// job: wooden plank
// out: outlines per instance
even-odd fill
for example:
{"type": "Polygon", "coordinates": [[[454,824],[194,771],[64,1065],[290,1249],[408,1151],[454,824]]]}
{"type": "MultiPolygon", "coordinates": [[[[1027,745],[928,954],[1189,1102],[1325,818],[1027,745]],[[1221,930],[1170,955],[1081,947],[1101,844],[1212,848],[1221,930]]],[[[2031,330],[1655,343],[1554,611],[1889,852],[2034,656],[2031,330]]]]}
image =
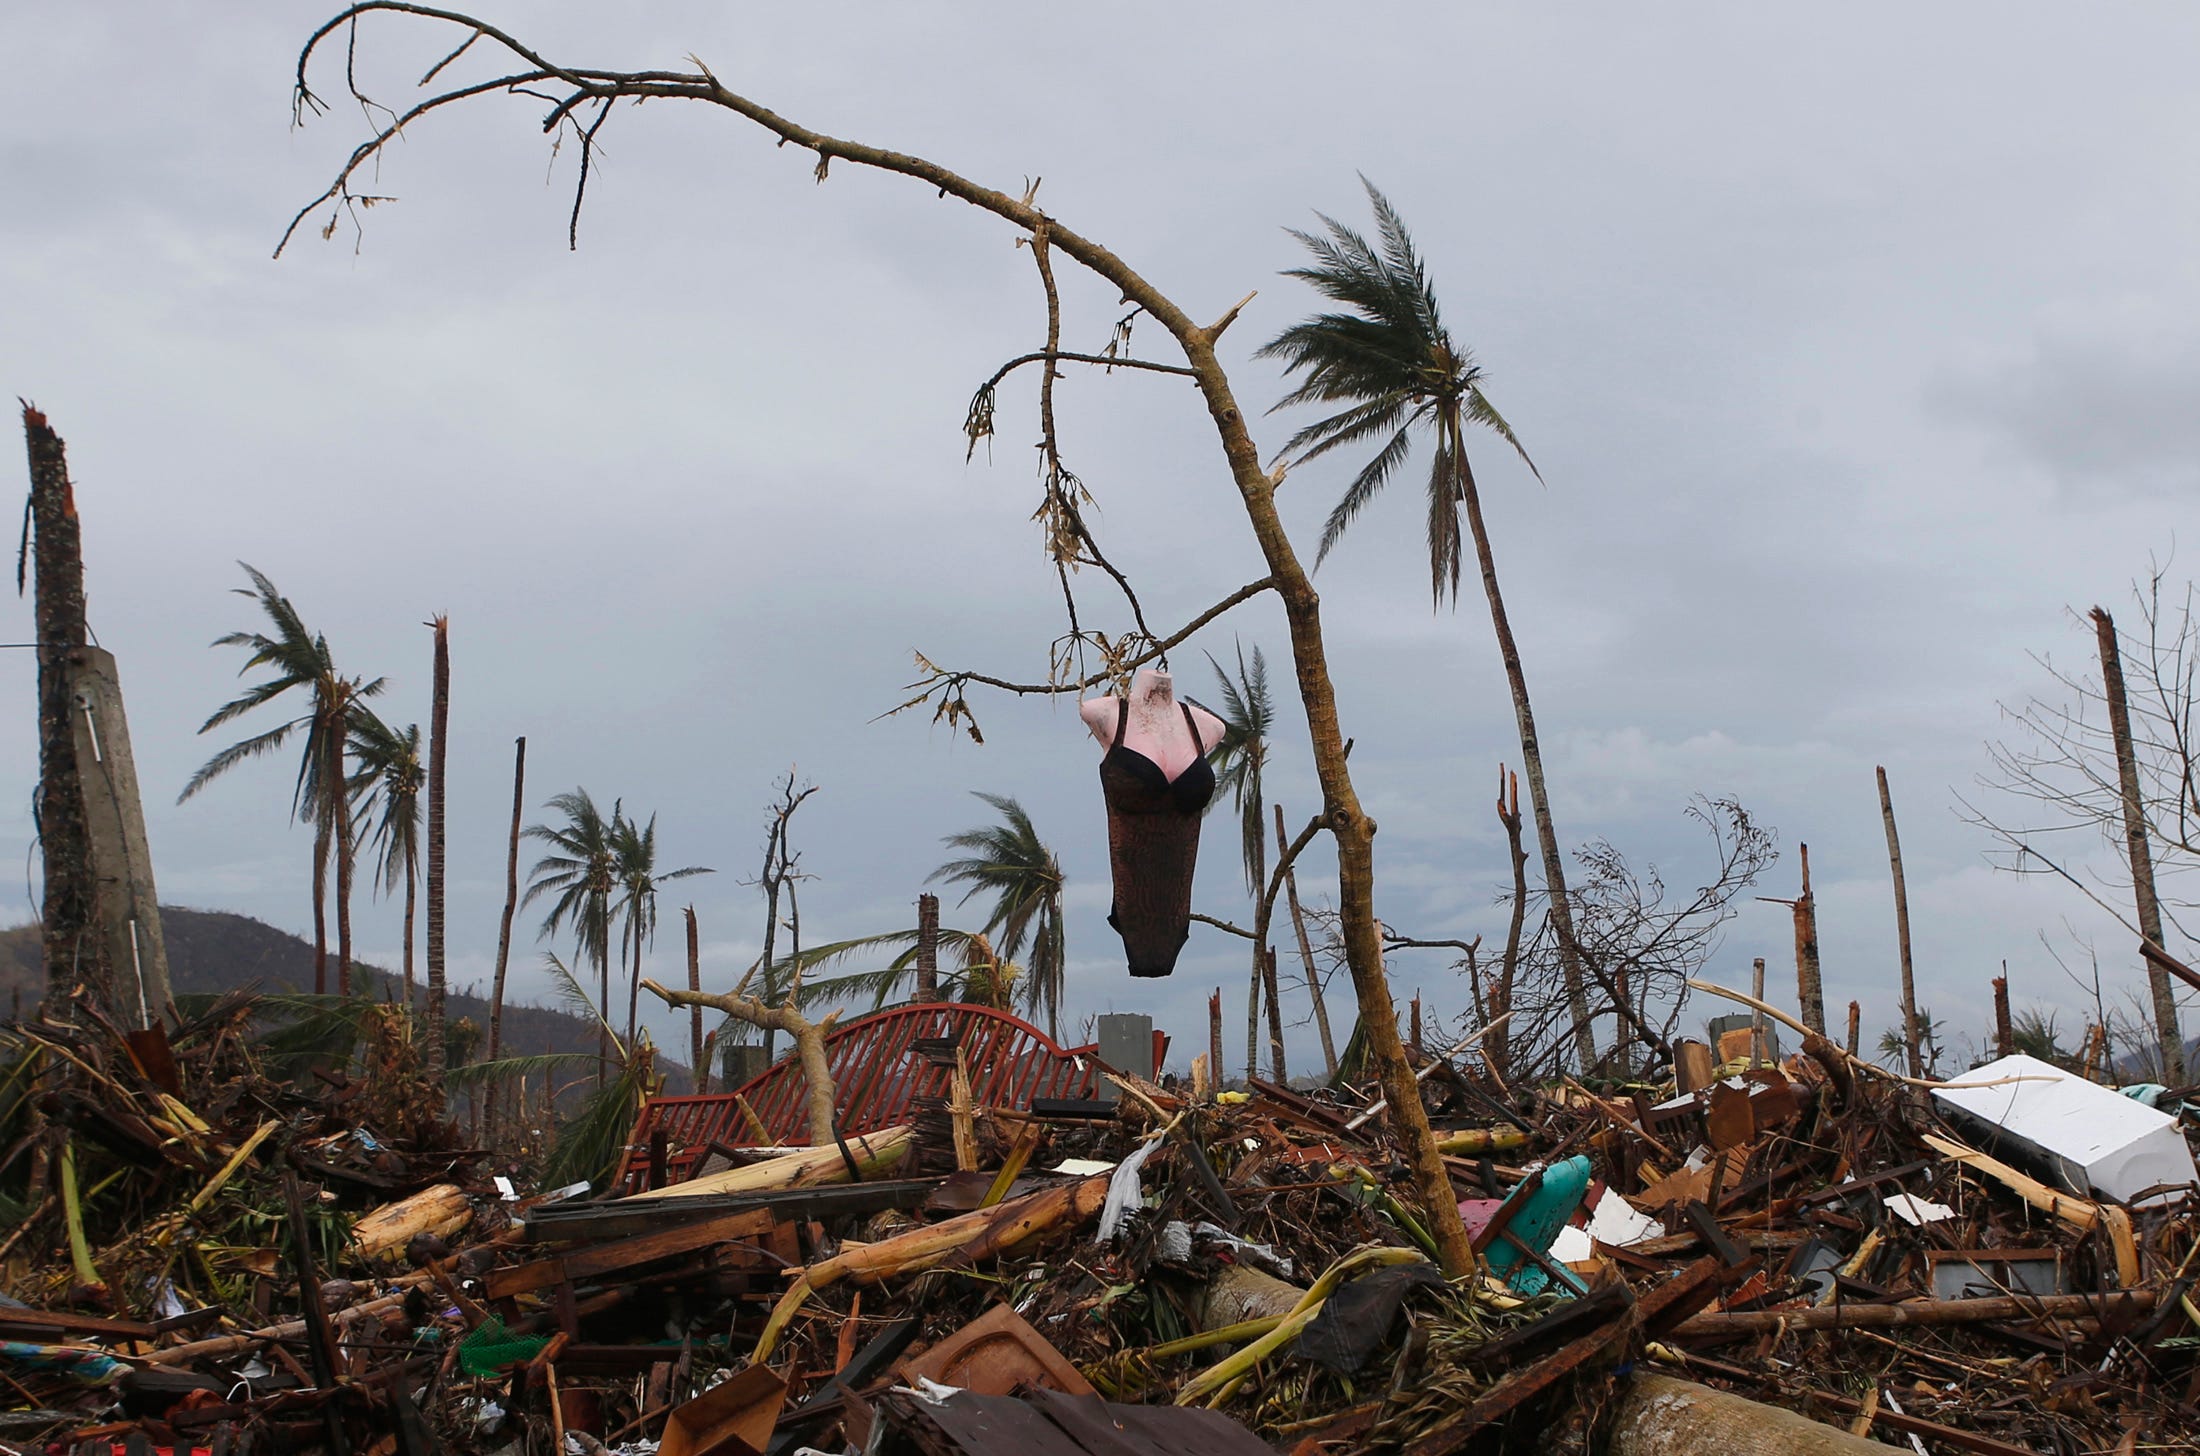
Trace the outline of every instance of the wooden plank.
{"type": "MultiPolygon", "coordinates": [[[[281,1175],[292,1249],[315,1386],[333,1395],[339,1387],[338,1364],[340,1353],[334,1329],[321,1295],[321,1283],[313,1256],[312,1235],[305,1216],[303,1196],[295,1173],[286,1167],[281,1175]]],[[[331,1399],[322,1402],[321,1413],[328,1450],[335,1456],[350,1456],[351,1450],[338,1401],[331,1399]]]]}
{"type": "Polygon", "coordinates": [[[1836,1304],[1817,1307],[1701,1313],[1683,1322],[1672,1331],[1675,1339],[1739,1337],[1779,1330],[1791,1331],[1898,1326],[1938,1326],[2073,1316],[2104,1316],[2121,1309],[2140,1313],[2155,1306],[2154,1290],[2132,1289],[2109,1295],[2079,1294],[1949,1300],[1918,1300],[1895,1304],[1836,1304]]]}
{"type": "Polygon", "coordinates": [[[583,1282],[613,1272],[723,1242],[729,1242],[760,1235],[780,1221],[771,1209],[752,1209],[723,1215],[716,1218],[575,1250],[566,1254],[489,1272],[485,1281],[488,1297],[494,1301],[564,1283],[583,1282]]]}
{"type": "Polygon", "coordinates": [[[97,1339],[149,1341],[158,1333],[154,1326],[140,1322],[77,1314],[16,1307],[0,1307],[0,1331],[26,1330],[41,1333],[65,1333],[97,1339]]]}
{"type": "Polygon", "coordinates": [[[1666,1331],[1704,1309],[1718,1296],[1724,1277],[1724,1266],[1716,1256],[1705,1256],[1695,1261],[1678,1274],[1639,1296],[1637,1300],[1638,1320],[1649,1338],[1662,1338],[1666,1331]]]}
{"type": "Polygon", "coordinates": [[[1584,1335],[1537,1362],[1510,1373],[1463,1411],[1406,1447],[1407,1456],[1449,1456],[1462,1449],[1476,1433],[1511,1414],[1520,1405],[1538,1395],[1629,1335],[1634,1322],[1624,1316],[1584,1335]]]}
{"type": "Polygon", "coordinates": [[[821,1219],[919,1207],[938,1185],[937,1178],[874,1181],[859,1185],[824,1185],[760,1193],[713,1195],[629,1203],[623,1200],[546,1206],[527,1217],[521,1237],[524,1242],[541,1243],[606,1240],[649,1233],[670,1225],[700,1222],[741,1211],[770,1211],[783,1220],[821,1219]]]}

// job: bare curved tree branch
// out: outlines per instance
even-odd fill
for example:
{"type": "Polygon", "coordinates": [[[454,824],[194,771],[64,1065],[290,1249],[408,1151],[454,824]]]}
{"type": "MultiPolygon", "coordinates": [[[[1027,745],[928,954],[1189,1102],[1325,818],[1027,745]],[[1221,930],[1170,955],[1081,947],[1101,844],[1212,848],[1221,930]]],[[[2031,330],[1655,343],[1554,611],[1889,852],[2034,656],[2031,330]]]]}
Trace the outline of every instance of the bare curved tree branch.
{"type": "MultiPolygon", "coordinates": [[[[375,12],[408,15],[455,27],[472,39],[488,38],[525,69],[428,98],[353,149],[331,184],[293,219],[277,251],[316,208],[330,207],[332,221],[355,201],[351,181],[412,121],[471,96],[545,86],[565,91],[543,124],[553,130],[571,110],[590,100],[670,98],[697,101],[735,113],[816,157],[814,175],[822,182],[835,159],[913,179],[1036,235],[1116,288],[1125,303],[1149,315],[1182,348],[1251,531],[1270,570],[1269,580],[1283,604],[1314,763],[1323,794],[1322,818],[1337,839],[1340,928],[1366,1034],[1369,1059],[1391,1101],[1393,1122],[1411,1166],[1419,1200],[1447,1272],[1457,1278],[1477,1267],[1448,1176],[1400,1042],[1373,910],[1373,819],[1365,812],[1352,781],[1316,593],[1275,505],[1278,476],[1265,468],[1214,344],[1235,314],[1234,307],[1204,326],[1110,249],[1042,212],[1031,200],[986,187],[927,159],[816,132],[728,89],[698,60],[695,71],[615,71],[555,65],[508,34],[467,14],[396,0],[371,0],[347,8],[313,34],[299,55],[296,116],[321,109],[306,80],[315,54],[330,33],[375,12]]],[[[977,681],[975,675],[938,673],[940,685],[977,681]]],[[[941,706],[967,710],[957,694],[941,706]]],[[[1059,684],[1008,691],[1061,691],[1059,684]]]]}

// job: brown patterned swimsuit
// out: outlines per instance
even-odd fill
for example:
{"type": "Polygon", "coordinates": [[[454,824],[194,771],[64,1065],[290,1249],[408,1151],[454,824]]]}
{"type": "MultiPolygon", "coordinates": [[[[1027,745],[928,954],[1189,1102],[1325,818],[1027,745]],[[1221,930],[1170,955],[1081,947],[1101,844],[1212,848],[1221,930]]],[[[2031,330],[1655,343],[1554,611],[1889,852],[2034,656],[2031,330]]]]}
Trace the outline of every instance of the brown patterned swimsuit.
{"type": "Polygon", "coordinates": [[[1118,722],[1113,742],[1098,767],[1108,816],[1114,900],[1108,919],[1124,941],[1131,976],[1158,977],[1170,975],[1189,930],[1194,872],[1202,816],[1216,789],[1215,775],[1188,706],[1179,704],[1199,756],[1172,782],[1149,757],[1124,745],[1128,700],[1118,699],[1118,722]]]}

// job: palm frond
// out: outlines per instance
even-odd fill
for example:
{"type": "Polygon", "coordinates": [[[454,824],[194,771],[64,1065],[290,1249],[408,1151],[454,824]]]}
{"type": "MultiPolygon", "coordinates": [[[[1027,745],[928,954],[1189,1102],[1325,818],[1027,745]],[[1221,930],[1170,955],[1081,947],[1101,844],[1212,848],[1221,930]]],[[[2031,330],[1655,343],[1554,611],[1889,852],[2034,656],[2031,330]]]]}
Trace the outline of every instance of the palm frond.
{"type": "Polygon", "coordinates": [[[1223,708],[1224,734],[1210,754],[1216,772],[1218,793],[1209,806],[1220,802],[1222,791],[1228,792],[1239,814],[1243,868],[1249,895],[1261,893],[1265,853],[1264,797],[1263,778],[1274,712],[1263,651],[1256,645],[1249,665],[1242,644],[1238,644],[1235,678],[1208,654],[1208,659],[1217,677],[1223,708]]]}
{"type": "Polygon", "coordinates": [[[557,1138],[544,1164],[541,1181],[552,1187],[584,1181],[597,1186],[613,1172],[633,1132],[645,1091],[639,1064],[623,1066],[599,1088],[592,1091],[578,1113],[559,1128],[557,1138]]]}
{"type": "Polygon", "coordinates": [[[190,799],[210,783],[241,763],[280,749],[299,724],[294,721],[241,741],[215,754],[193,774],[178,799],[179,804],[190,799]]]}
{"type": "Polygon", "coordinates": [[[1357,474],[1325,521],[1317,551],[1316,562],[1317,568],[1340,540],[1353,521],[1380,491],[1392,472],[1410,454],[1411,438],[1408,429],[1400,429],[1383,449],[1357,474]]]}
{"type": "Polygon", "coordinates": [[[612,1032],[604,1011],[575,975],[554,952],[544,952],[543,965],[551,973],[554,991],[560,1004],[573,1015],[594,1022],[610,1040],[615,1052],[624,1060],[624,1047],[612,1032]]]}
{"type": "Polygon", "coordinates": [[[449,1068],[446,1073],[446,1081],[453,1086],[468,1087],[548,1074],[564,1068],[580,1065],[594,1065],[598,1059],[593,1053],[555,1052],[522,1056],[502,1057],[494,1061],[479,1061],[449,1068]]]}
{"type": "Polygon", "coordinates": [[[1433,593],[1439,604],[1448,596],[1455,600],[1460,576],[1462,551],[1459,506],[1465,488],[1461,475],[1467,459],[1458,447],[1456,423],[1447,423],[1439,428],[1427,489],[1428,547],[1433,593]]]}
{"type": "Polygon", "coordinates": [[[944,845],[971,853],[942,864],[928,879],[966,886],[963,903],[982,893],[992,895],[992,907],[981,933],[997,945],[1001,962],[1010,962],[1030,944],[1031,958],[1027,1004],[1047,1007],[1051,1026],[1058,1009],[1067,948],[1061,913],[1064,880],[1058,859],[1041,839],[1029,815],[1015,798],[979,792],[975,795],[1000,814],[1000,822],[943,837],[944,845]]]}
{"type": "Polygon", "coordinates": [[[1378,453],[1358,471],[1325,521],[1316,559],[1318,565],[1408,457],[1414,430],[1432,425],[1437,436],[1428,487],[1428,541],[1433,597],[1438,605],[1456,594],[1462,554],[1458,503],[1473,484],[1462,428],[1467,421],[1489,429],[1512,446],[1540,482],[1540,476],[1514,431],[1485,396],[1472,352],[1454,342],[1444,326],[1434,288],[1402,217],[1377,187],[1361,177],[1375,221],[1376,242],[1318,212],[1325,232],[1291,231],[1311,260],[1288,273],[1343,309],[1320,312],[1283,330],[1257,352],[1282,361],[1294,382],[1274,408],[1320,403],[1347,406],[1294,432],[1283,457],[1301,465],[1333,450],[1388,436],[1378,453]]]}
{"type": "Polygon", "coordinates": [[[1511,427],[1490,403],[1477,385],[1466,392],[1464,406],[1466,417],[1490,429],[1512,446],[1537,480],[1542,483],[1540,472],[1511,427]]]}

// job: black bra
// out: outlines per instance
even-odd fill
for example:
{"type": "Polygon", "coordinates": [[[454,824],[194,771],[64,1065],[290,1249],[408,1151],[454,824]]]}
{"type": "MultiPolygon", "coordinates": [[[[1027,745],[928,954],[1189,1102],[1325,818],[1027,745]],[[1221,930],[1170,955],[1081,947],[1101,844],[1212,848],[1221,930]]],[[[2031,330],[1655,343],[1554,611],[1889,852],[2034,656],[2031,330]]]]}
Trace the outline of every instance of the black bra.
{"type": "Polygon", "coordinates": [[[1127,699],[1119,699],[1118,725],[1103,766],[1129,771],[1154,798],[1165,798],[1166,804],[1155,804],[1156,809],[1167,807],[1186,815],[1197,815],[1206,809],[1217,787],[1216,777],[1188,705],[1178,704],[1198,753],[1193,763],[1171,781],[1156,762],[1144,754],[1123,744],[1128,714],[1127,699]]]}

